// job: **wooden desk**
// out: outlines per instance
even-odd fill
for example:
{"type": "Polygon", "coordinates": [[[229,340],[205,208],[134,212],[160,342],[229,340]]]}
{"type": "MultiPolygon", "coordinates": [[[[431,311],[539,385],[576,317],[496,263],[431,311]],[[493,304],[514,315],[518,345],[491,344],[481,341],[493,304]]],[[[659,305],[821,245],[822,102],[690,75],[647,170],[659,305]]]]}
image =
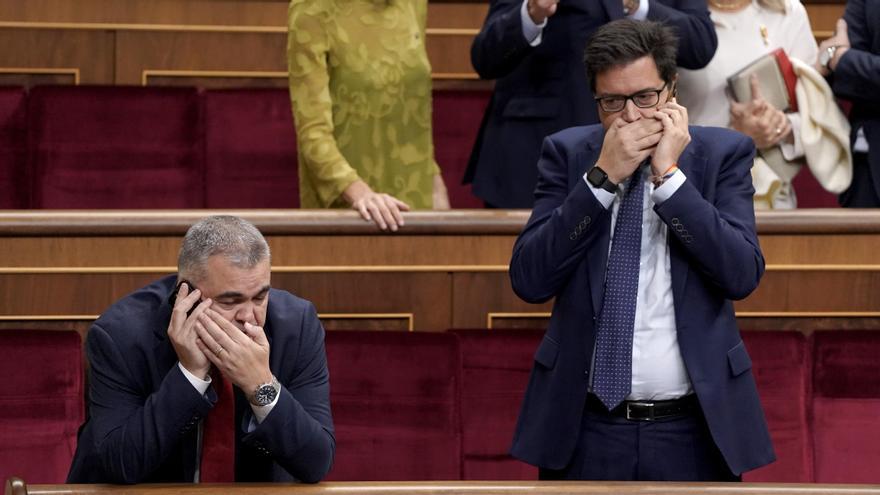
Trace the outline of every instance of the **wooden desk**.
{"type": "Polygon", "coordinates": [[[273,495],[289,494],[294,495],[522,495],[766,495],[880,495],[880,486],[860,485],[790,484],[708,483],[580,482],[472,481],[443,481],[439,482],[368,482],[322,483],[314,485],[277,484],[183,485],[135,485],[131,486],[87,485],[7,485],[6,495],[90,495],[94,494],[145,495],[273,495]]]}
{"type": "MultiPolygon", "coordinates": [[[[251,210],[229,212],[252,220],[266,235],[273,253],[273,284],[314,301],[328,329],[350,328],[442,331],[448,328],[542,327],[551,305],[529,305],[517,299],[510,287],[507,269],[513,243],[528,215],[528,211],[455,210],[450,212],[417,212],[406,214],[406,227],[396,234],[381,234],[351,211],[251,210]]],[[[181,237],[192,222],[217,211],[116,211],[0,211],[0,327],[71,328],[84,332],[91,320],[119,297],[163,275],[174,272],[181,237]]],[[[744,328],[813,330],[818,329],[880,328],[880,211],[804,210],[758,214],[758,230],[768,269],[756,293],[735,305],[744,328]]]]}

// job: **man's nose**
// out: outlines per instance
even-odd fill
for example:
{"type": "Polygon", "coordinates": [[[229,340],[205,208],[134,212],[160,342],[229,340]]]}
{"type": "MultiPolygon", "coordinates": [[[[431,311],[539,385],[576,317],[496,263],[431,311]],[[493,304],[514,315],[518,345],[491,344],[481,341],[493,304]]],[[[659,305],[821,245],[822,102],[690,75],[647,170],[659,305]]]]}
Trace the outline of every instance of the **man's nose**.
{"type": "Polygon", "coordinates": [[[237,309],[235,316],[236,321],[242,324],[247,323],[245,322],[255,325],[257,324],[256,311],[256,306],[253,302],[249,301],[240,305],[237,309]]]}
{"type": "Polygon", "coordinates": [[[626,122],[633,122],[641,118],[641,113],[639,109],[631,99],[627,99],[624,108],[622,112],[622,116],[626,122]]]}

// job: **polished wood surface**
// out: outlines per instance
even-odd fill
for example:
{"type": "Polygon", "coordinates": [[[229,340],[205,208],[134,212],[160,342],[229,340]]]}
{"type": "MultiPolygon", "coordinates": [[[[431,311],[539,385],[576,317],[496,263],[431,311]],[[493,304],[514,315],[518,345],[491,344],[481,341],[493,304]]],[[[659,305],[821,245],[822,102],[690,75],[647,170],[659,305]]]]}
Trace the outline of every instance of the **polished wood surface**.
{"type": "Polygon", "coordinates": [[[514,482],[494,481],[438,481],[436,482],[331,482],[312,485],[280,484],[262,484],[196,485],[192,484],[115,486],[105,485],[27,485],[27,491],[6,492],[10,495],[81,495],[100,494],[141,495],[170,495],[174,494],[215,495],[232,493],[246,495],[252,494],[341,495],[387,495],[410,494],[433,495],[517,495],[521,494],[570,495],[810,495],[880,495],[880,486],[864,485],[718,483],[634,482],[562,482],[518,481],[514,482]]]}
{"type": "MultiPolygon", "coordinates": [[[[442,331],[449,328],[544,328],[552,304],[531,305],[520,300],[511,289],[507,269],[514,241],[528,217],[528,211],[478,210],[406,213],[406,226],[397,233],[381,233],[350,211],[268,210],[222,211],[252,220],[266,235],[273,254],[273,284],[313,301],[329,329],[349,328],[442,331]]],[[[222,212],[205,210],[105,211],[0,211],[0,328],[73,328],[83,333],[91,321],[115,300],[157,278],[174,272],[180,241],[187,227],[205,215],[222,212]]],[[[876,253],[880,240],[880,211],[835,210],[758,213],[758,232],[768,268],[760,286],[750,297],[735,304],[742,328],[794,330],[880,328],[880,265],[876,253]]]]}
{"type": "MultiPolygon", "coordinates": [[[[288,2],[284,0],[77,0],[3,0],[0,7],[0,84],[43,84],[192,85],[206,87],[286,87],[286,25],[288,2]],[[52,70],[65,72],[52,75],[52,70]]],[[[487,0],[429,0],[426,45],[436,86],[442,89],[449,80],[459,87],[480,83],[470,63],[470,44],[482,24],[488,8],[487,0]]],[[[806,4],[814,34],[820,40],[830,36],[836,20],[844,12],[841,0],[823,0],[806,4]]]]}

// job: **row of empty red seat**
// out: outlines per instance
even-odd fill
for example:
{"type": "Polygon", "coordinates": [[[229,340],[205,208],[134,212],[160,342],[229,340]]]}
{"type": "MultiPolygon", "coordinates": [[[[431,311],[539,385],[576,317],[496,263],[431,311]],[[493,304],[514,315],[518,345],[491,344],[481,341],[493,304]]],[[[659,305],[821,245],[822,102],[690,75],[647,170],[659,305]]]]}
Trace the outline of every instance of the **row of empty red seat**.
{"type": "MultiPolygon", "coordinates": [[[[536,479],[536,470],[506,455],[535,350],[543,333],[537,330],[455,330],[445,333],[416,332],[328,331],[326,341],[331,380],[331,396],[337,443],[335,463],[328,480],[373,480],[536,479]]],[[[744,333],[778,458],[776,463],[746,475],[746,481],[858,483],[880,483],[880,424],[880,377],[875,361],[880,352],[880,331],[824,331],[806,337],[797,331],[744,333]]],[[[0,480],[15,474],[32,483],[63,483],[75,445],[76,430],[83,420],[84,388],[81,342],[76,332],[0,331],[0,354],[16,358],[0,361],[0,480]]]]}
{"type": "MultiPolygon", "coordinates": [[[[0,87],[0,208],[294,208],[299,206],[296,140],[288,93],[283,89],[200,90],[195,88],[165,88],[109,86],[43,86],[28,91],[20,87],[0,87]]],[[[487,91],[437,91],[434,96],[434,127],[436,155],[449,188],[453,207],[482,207],[482,203],[470,194],[470,189],[460,183],[488,96],[487,91]]]]}

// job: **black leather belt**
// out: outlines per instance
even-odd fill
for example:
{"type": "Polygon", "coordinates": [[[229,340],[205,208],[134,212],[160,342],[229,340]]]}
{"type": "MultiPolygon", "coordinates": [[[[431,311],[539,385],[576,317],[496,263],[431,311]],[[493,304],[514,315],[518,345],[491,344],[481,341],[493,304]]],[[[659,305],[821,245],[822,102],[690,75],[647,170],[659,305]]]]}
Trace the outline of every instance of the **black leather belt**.
{"type": "Polygon", "coordinates": [[[589,394],[587,404],[590,410],[636,421],[650,421],[692,414],[699,410],[699,403],[694,393],[678,399],[654,401],[625,401],[610,411],[607,411],[599,399],[594,394],[589,394]]]}

